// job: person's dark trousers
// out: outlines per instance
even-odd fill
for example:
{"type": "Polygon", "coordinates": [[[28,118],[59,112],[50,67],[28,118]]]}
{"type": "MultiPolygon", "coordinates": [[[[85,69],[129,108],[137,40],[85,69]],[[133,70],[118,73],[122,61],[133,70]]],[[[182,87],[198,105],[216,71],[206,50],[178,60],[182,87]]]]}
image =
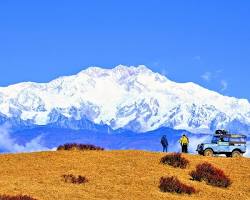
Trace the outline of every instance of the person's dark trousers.
{"type": "Polygon", "coordinates": [[[183,146],[182,144],[182,153],[188,153],[187,147],[188,146],[184,144],[183,146]]]}
{"type": "Polygon", "coordinates": [[[168,146],[163,146],[163,153],[164,151],[167,152],[168,146]]]}

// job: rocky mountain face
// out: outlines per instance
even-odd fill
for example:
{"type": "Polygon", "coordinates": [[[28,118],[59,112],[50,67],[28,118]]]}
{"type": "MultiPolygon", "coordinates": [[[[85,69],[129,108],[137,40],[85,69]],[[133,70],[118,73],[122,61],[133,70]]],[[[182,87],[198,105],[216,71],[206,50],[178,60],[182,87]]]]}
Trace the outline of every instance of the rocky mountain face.
{"type": "Polygon", "coordinates": [[[77,130],[82,129],[87,129],[91,130],[100,128],[103,126],[108,127],[109,131],[123,129],[135,132],[146,132],[158,129],[162,127],[168,127],[174,129],[184,129],[195,133],[202,132],[210,132],[216,129],[221,128],[239,132],[246,132],[250,131],[250,103],[245,99],[239,99],[232,97],[227,97],[213,91],[208,90],[194,83],[176,83],[161,75],[153,72],[145,66],[131,67],[120,65],[112,69],[105,69],[97,67],[91,67],[75,75],[71,76],[61,77],[48,83],[40,83],[26,82],[8,86],[9,87],[0,87],[0,124],[9,123],[15,128],[41,126],[65,128],[77,130]]]}

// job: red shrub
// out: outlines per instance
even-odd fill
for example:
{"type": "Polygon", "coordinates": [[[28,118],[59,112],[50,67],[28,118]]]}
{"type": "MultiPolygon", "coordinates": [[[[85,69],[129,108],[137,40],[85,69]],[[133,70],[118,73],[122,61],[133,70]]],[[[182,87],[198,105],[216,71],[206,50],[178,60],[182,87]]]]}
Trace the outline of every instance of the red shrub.
{"type": "Polygon", "coordinates": [[[196,172],[198,171],[192,171],[191,170],[190,175],[193,179],[194,180],[201,181],[202,179],[201,175],[198,173],[196,172]]]}
{"type": "Polygon", "coordinates": [[[190,175],[193,179],[194,180],[200,181],[204,180],[207,184],[220,187],[229,187],[227,186],[231,185],[231,181],[228,176],[226,176],[222,170],[215,167],[209,163],[205,162],[196,166],[196,170],[191,172],[190,171],[190,175]]]}
{"type": "Polygon", "coordinates": [[[37,200],[33,198],[25,195],[24,196],[22,195],[13,196],[5,195],[0,195],[0,200],[37,200]]]}
{"type": "Polygon", "coordinates": [[[87,178],[83,176],[81,176],[79,175],[78,177],[71,174],[67,175],[64,175],[62,176],[65,182],[69,183],[78,184],[82,184],[88,182],[87,178]]]}
{"type": "Polygon", "coordinates": [[[66,143],[68,144],[61,145],[56,149],[59,150],[75,150],[73,149],[82,150],[104,150],[104,148],[97,146],[89,144],[84,144],[70,143],[66,143]]]}
{"type": "Polygon", "coordinates": [[[160,183],[159,187],[162,192],[180,193],[184,193],[191,194],[196,192],[194,188],[190,186],[188,186],[182,183],[178,180],[178,178],[171,176],[173,177],[162,177],[161,176],[160,183]]]}
{"type": "Polygon", "coordinates": [[[160,162],[164,164],[167,164],[172,166],[176,168],[177,167],[182,168],[182,169],[186,168],[189,163],[190,162],[186,159],[182,157],[180,153],[175,153],[167,155],[163,157],[162,157],[160,162]]]}

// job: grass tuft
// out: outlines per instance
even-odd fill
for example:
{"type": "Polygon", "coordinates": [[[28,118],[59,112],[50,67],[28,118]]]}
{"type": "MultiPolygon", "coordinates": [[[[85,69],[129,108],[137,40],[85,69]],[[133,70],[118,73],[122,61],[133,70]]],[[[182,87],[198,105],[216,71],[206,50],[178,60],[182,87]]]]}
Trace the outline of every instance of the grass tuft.
{"type": "Polygon", "coordinates": [[[79,175],[80,176],[75,176],[71,174],[67,174],[69,175],[64,175],[62,176],[65,182],[68,183],[79,184],[83,184],[89,181],[88,180],[86,177],[79,175]]]}
{"type": "Polygon", "coordinates": [[[7,195],[0,195],[0,200],[37,200],[29,196],[25,195],[24,196],[22,195],[13,196],[7,195]]]}
{"type": "Polygon", "coordinates": [[[162,192],[179,193],[179,194],[184,193],[189,194],[189,195],[196,192],[196,190],[192,187],[184,184],[179,181],[177,177],[171,176],[173,177],[161,177],[160,182],[160,183],[159,187],[162,192]]]}
{"type": "Polygon", "coordinates": [[[188,166],[189,162],[188,160],[183,157],[182,156],[180,153],[174,153],[167,155],[161,158],[161,161],[160,161],[162,164],[166,164],[172,166],[176,168],[178,167],[179,168],[184,169],[188,166]]]}
{"type": "Polygon", "coordinates": [[[219,187],[225,187],[225,188],[231,185],[231,181],[229,177],[225,175],[223,171],[222,170],[215,167],[211,164],[206,162],[196,166],[196,170],[190,172],[190,176],[191,176],[193,180],[200,181],[204,180],[207,184],[219,187]]]}
{"type": "Polygon", "coordinates": [[[89,144],[82,144],[72,143],[68,143],[63,145],[58,146],[57,150],[100,150],[100,151],[104,150],[104,148],[97,146],[89,144]]]}

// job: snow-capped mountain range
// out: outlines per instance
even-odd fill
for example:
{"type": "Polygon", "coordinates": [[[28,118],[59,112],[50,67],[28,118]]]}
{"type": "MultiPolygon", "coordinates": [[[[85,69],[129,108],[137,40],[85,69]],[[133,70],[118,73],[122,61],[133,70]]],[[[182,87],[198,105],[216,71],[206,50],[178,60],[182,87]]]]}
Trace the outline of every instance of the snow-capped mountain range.
{"type": "Polygon", "coordinates": [[[150,69],[142,65],[137,67],[120,65],[112,69],[105,69],[97,67],[90,67],[73,76],[67,76],[56,79],[48,83],[40,83],[26,82],[8,86],[9,87],[0,87],[0,125],[8,121],[16,126],[35,125],[55,125],[68,128],[77,129],[86,128],[88,122],[101,125],[107,125],[114,130],[122,128],[136,132],[146,132],[157,129],[161,127],[169,127],[175,129],[182,129],[194,132],[208,132],[220,128],[228,129],[234,131],[242,131],[246,132],[250,130],[250,103],[245,99],[240,99],[224,96],[218,93],[204,88],[192,82],[186,83],[177,83],[170,80],[161,74],[152,72],[150,69]]]}

